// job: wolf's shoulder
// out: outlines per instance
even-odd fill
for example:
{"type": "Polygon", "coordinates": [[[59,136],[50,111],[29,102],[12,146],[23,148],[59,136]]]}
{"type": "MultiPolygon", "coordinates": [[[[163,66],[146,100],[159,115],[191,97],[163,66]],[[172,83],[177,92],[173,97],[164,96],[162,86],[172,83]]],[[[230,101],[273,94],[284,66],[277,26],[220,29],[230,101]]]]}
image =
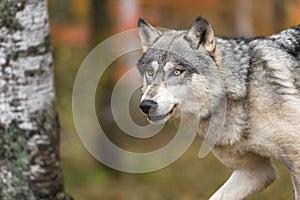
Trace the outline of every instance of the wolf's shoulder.
{"type": "Polygon", "coordinates": [[[277,44],[278,44],[283,48],[284,48],[291,54],[295,56],[299,57],[300,51],[300,25],[298,25],[282,31],[269,37],[269,39],[270,39],[277,44]]]}

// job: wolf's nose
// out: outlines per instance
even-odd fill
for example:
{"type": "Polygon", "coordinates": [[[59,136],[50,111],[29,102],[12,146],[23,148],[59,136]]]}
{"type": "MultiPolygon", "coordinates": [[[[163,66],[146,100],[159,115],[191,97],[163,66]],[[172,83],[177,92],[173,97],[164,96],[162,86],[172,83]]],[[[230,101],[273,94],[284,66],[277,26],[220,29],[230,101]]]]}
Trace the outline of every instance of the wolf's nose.
{"type": "Polygon", "coordinates": [[[146,114],[149,114],[149,111],[154,112],[157,108],[158,107],[157,102],[156,102],[152,100],[143,100],[140,105],[140,109],[146,114]]]}

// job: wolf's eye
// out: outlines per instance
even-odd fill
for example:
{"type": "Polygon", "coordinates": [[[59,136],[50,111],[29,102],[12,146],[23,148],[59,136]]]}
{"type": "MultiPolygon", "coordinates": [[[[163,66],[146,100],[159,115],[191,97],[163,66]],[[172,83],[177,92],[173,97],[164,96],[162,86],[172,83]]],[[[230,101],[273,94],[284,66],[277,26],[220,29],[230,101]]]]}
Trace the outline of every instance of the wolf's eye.
{"type": "Polygon", "coordinates": [[[153,76],[154,74],[154,70],[152,68],[148,68],[150,69],[147,69],[147,73],[149,76],[153,76]]]}
{"type": "Polygon", "coordinates": [[[184,70],[176,69],[175,69],[173,73],[175,76],[179,76],[183,71],[184,70]]]}

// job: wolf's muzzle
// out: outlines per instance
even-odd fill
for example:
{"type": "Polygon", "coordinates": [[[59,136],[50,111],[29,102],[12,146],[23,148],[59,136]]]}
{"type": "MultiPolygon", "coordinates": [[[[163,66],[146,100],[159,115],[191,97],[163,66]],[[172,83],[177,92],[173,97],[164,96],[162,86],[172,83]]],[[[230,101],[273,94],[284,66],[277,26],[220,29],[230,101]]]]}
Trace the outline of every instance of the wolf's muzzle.
{"type": "Polygon", "coordinates": [[[156,102],[152,100],[143,100],[140,105],[140,109],[146,114],[147,114],[148,116],[149,112],[154,112],[157,108],[158,107],[157,102],[156,102]]]}

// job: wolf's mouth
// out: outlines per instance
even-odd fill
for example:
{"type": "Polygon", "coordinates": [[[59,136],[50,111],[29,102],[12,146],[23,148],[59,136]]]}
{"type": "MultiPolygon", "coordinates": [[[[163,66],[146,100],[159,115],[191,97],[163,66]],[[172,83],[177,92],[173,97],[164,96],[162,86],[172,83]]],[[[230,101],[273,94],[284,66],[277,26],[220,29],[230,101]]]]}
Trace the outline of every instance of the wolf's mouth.
{"type": "Polygon", "coordinates": [[[175,104],[171,110],[167,114],[163,115],[155,115],[157,116],[152,115],[148,115],[148,119],[153,122],[159,122],[165,119],[173,114],[175,109],[177,106],[177,104],[175,104]]]}

